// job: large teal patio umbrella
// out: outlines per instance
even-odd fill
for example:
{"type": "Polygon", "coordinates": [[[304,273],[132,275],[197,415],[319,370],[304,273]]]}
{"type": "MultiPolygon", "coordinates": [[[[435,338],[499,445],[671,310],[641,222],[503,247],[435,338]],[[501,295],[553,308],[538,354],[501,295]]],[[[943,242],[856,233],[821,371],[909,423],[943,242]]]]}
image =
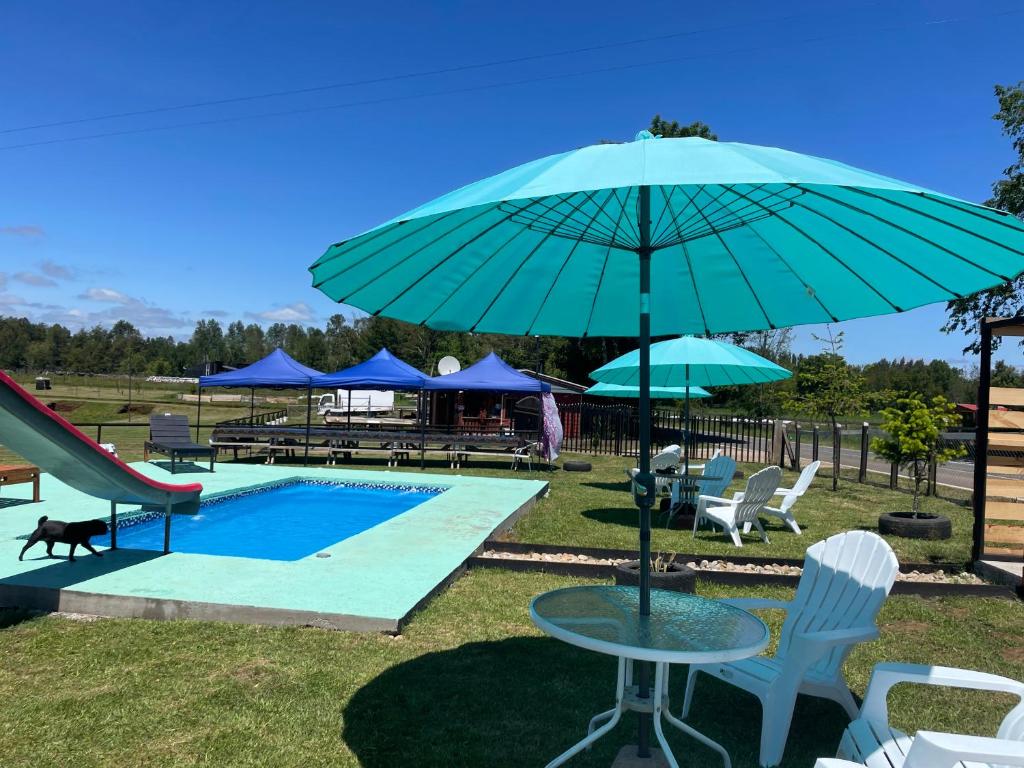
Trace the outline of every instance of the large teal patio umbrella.
{"type": "MultiPolygon", "coordinates": [[[[769,383],[791,377],[791,372],[747,349],[719,340],[686,336],[651,344],[649,355],[649,371],[652,393],[655,387],[680,386],[684,393],[695,386],[713,386],[769,383]]],[[[590,373],[591,378],[611,386],[640,386],[640,349],[621,356],[590,373]]],[[[690,419],[689,396],[685,396],[684,412],[684,476],[689,472],[690,419]]]]}
{"type": "MultiPolygon", "coordinates": [[[[754,330],[878,315],[965,296],[1012,279],[1024,270],[1024,224],[1011,215],[837,162],[774,148],[693,138],[659,139],[643,130],[632,143],[592,145],[535,160],[455,190],[361,234],[334,244],[310,267],[314,285],[331,298],[369,312],[443,330],[535,335],[635,337],[639,342],[640,470],[635,495],[640,511],[640,615],[649,615],[650,510],[654,500],[654,479],[649,467],[649,337],[754,330]]],[[[641,665],[640,695],[647,695],[647,665],[641,665]]],[[[641,719],[641,755],[646,751],[645,718],[641,719]]]]}

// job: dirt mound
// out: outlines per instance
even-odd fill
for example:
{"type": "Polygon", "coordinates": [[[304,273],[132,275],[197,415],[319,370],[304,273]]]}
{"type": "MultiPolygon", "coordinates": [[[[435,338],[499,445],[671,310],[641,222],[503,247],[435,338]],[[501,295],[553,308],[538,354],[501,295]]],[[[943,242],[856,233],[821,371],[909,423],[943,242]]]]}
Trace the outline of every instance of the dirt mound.
{"type": "Polygon", "coordinates": [[[55,401],[47,403],[47,407],[51,410],[61,413],[69,413],[74,411],[82,405],[82,403],[77,401],[55,401]]]}
{"type": "Polygon", "coordinates": [[[131,404],[133,405],[124,404],[116,411],[120,414],[125,414],[130,413],[134,414],[147,415],[151,413],[154,406],[145,404],[131,404]]]}

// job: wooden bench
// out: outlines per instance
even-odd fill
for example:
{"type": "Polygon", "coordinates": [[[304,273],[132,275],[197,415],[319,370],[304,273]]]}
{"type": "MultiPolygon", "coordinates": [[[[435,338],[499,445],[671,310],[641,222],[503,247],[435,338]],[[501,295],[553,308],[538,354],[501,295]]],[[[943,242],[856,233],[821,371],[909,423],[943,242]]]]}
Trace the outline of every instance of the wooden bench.
{"type": "Polygon", "coordinates": [[[28,483],[32,483],[33,502],[40,502],[40,471],[38,467],[31,465],[0,465],[0,486],[28,483]]]}

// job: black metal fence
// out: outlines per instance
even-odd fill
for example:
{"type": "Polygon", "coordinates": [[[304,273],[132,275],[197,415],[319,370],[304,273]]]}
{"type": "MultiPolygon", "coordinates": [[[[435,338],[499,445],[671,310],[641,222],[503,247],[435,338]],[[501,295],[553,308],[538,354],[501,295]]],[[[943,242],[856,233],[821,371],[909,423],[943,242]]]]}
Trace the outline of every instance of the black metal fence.
{"type": "MultiPolygon", "coordinates": [[[[559,406],[566,431],[563,447],[564,451],[597,454],[636,456],[639,448],[639,418],[635,406],[577,403],[559,406]]],[[[705,458],[720,448],[741,462],[766,462],[771,460],[777,421],[769,419],[753,419],[721,415],[691,415],[689,428],[691,453],[696,458],[705,458]]],[[[685,427],[683,415],[677,411],[653,410],[651,435],[654,448],[683,443],[685,427]]]]}

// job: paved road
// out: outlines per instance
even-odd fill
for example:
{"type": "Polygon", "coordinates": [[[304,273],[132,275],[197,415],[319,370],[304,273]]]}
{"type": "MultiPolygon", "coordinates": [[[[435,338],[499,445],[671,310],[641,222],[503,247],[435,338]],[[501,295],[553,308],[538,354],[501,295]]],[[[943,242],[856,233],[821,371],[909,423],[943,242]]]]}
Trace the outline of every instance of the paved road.
{"type": "MultiPolygon", "coordinates": [[[[972,461],[954,461],[937,467],[937,479],[940,484],[968,490],[973,490],[973,478],[974,466],[972,461]]],[[[841,466],[855,469],[859,468],[860,451],[856,449],[842,448],[840,454],[841,466]]],[[[868,464],[868,469],[882,473],[888,477],[890,470],[890,463],[879,460],[869,453],[868,464]]],[[[832,461],[832,451],[831,446],[820,446],[819,457],[825,465],[832,461]]],[[[801,455],[804,460],[810,461],[812,454],[812,446],[801,443],[801,455]]]]}

